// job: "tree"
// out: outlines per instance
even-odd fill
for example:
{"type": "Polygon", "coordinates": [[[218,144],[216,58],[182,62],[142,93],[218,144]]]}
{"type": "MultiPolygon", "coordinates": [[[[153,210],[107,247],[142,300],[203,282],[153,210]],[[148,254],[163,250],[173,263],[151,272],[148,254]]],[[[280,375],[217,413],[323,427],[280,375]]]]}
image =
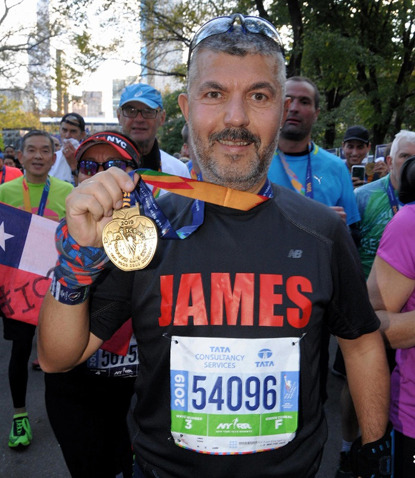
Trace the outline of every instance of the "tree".
{"type": "MultiPolygon", "coordinates": [[[[87,0],[38,0],[35,18],[28,15],[24,26],[20,26],[13,15],[19,9],[29,5],[27,0],[0,0],[0,78],[7,81],[8,89],[15,88],[31,92],[37,100],[44,90],[50,88],[50,79],[56,81],[60,99],[57,116],[63,112],[69,84],[77,84],[85,71],[93,71],[118,48],[123,41],[123,35],[117,31],[109,35],[109,26],[117,24],[124,12],[122,2],[87,0]],[[98,38],[91,34],[92,21],[98,22],[100,28],[98,38]],[[29,71],[29,79],[27,84],[22,84],[22,71],[29,71]],[[55,50],[57,61],[52,65],[50,58],[55,50]],[[91,19],[91,11],[95,16],[91,19]]],[[[132,4],[134,0],[125,0],[125,2],[132,4]]]]}
{"type": "Polygon", "coordinates": [[[172,67],[163,62],[158,49],[167,44],[176,50],[179,46],[185,51],[189,45],[192,35],[205,21],[215,16],[239,11],[245,14],[259,15],[269,20],[280,29],[290,25],[290,34],[285,40],[288,76],[301,75],[310,77],[318,84],[323,100],[323,109],[316,131],[316,137],[325,147],[332,147],[350,124],[362,123],[372,131],[372,145],[390,140],[401,128],[415,128],[415,121],[411,115],[415,108],[414,94],[415,38],[415,13],[410,0],[313,0],[309,1],[291,0],[284,2],[265,2],[261,0],[217,1],[186,2],[180,1],[171,6],[167,15],[155,0],[142,0],[143,12],[149,27],[143,34],[154,55],[149,62],[153,74],[184,76],[185,66],[183,62],[172,67]]]}
{"type": "Polygon", "coordinates": [[[180,152],[183,142],[181,134],[181,130],[185,124],[185,120],[178,105],[177,98],[182,91],[178,90],[171,93],[167,93],[163,98],[163,105],[166,112],[166,119],[165,123],[162,127],[159,135],[160,145],[165,151],[172,155],[177,152],[180,152]]]}
{"type": "Polygon", "coordinates": [[[34,114],[23,111],[21,102],[13,100],[8,100],[5,96],[0,94],[0,124],[2,125],[3,137],[0,135],[0,149],[4,148],[5,144],[4,131],[9,129],[12,130],[17,130],[26,129],[28,124],[33,128],[41,128],[41,124],[38,117],[34,114]]]}

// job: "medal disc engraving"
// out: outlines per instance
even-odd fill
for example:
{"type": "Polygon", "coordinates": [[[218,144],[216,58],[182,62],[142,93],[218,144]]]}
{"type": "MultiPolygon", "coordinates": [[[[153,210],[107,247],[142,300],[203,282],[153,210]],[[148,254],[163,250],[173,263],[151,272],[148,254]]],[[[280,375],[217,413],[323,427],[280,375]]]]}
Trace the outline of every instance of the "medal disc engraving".
{"type": "Polygon", "coordinates": [[[140,210],[138,204],[135,207],[122,209],[114,211],[112,220],[104,227],[102,235],[102,240],[105,251],[112,262],[121,270],[128,271],[144,269],[151,261],[156,251],[158,238],[157,229],[153,221],[149,218],[140,214],[140,210]]]}

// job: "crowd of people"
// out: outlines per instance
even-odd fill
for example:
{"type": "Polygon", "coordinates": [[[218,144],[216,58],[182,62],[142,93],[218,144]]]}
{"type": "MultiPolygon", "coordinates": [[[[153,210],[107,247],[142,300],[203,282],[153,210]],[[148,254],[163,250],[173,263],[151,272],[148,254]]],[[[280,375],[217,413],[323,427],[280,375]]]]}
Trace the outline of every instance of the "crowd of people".
{"type": "Polygon", "coordinates": [[[62,116],[58,139],[39,129],[28,132],[17,147],[7,146],[0,161],[0,202],[55,221],[58,260],[39,315],[38,326],[8,317],[3,309],[4,339],[12,341],[8,375],[14,411],[8,445],[13,449],[28,447],[34,437],[26,403],[29,359],[37,329],[39,362],[45,377],[45,398],[48,417],[72,478],[215,477],[314,477],[319,469],[327,433],[323,407],[326,400],[330,334],[337,338],[338,348],[332,371],[345,378],[341,398],[342,441],[336,478],[393,476],[403,478],[414,477],[415,435],[413,349],[415,259],[412,251],[415,191],[415,132],[402,130],[395,136],[383,161],[370,161],[370,132],[361,125],[350,125],[342,139],[343,160],[317,145],[311,136],[320,112],[320,94],[314,81],[303,76],[286,77],[281,39],[273,25],[261,18],[237,14],[212,19],[196,33],[190,46],[186,92],[177,98],[186,123],[182,131],[183,145],[179,159],[161,150],[156,135],[166,116],[160,91],[142,82],[124,88],[117,111],[119,129],[87,135],[84,117],[74,112],[62,116]],[[110,262],[104,245],[111,244],[118,261],[110,262]],[[158,235],[157,247],[151,250],[151,229],[158,235]],[[135,266],[145,256],[150,258],[145,265],[135,266]]]}

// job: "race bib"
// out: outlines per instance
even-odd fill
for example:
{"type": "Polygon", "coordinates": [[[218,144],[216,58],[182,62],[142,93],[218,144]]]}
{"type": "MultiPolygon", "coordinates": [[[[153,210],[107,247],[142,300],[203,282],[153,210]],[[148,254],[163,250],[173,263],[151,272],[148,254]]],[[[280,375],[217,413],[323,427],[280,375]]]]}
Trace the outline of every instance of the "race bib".
{"type": "Polygon", "coordinates": [[[124,356],[109,352],[107,350],[99,349],[87,360],[87,366],[89,373],[109,377],[136,377],[138,373],[139,362],[138,357],[138,349],[136,340],[134,336],[132,336],[130,342],[128,353],[124,356]]]}
{"type": "Polygon", "coordinates": [[[171,352],[171,430],[175,443],[179,446],[203,453],[214,454],[244,454],[277,449],[292,441],[296,434],[298,417],[300,338],[251,339],[205,338],[172,336],[171,352]]]}

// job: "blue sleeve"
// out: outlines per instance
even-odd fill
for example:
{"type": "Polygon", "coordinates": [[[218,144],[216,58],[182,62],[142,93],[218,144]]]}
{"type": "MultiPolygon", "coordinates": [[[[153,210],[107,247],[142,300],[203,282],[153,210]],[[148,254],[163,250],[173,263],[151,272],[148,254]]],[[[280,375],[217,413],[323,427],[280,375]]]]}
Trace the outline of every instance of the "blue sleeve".
{"type": "Polygon", "coordinates": [[[348,225],[355,223],[360,221],[360,216],[354,192],[353,186],[349,172],[346,165],[344,163],[341,169],[341,181],[343,186],[341,195],[340,204],[344,209],[347,215],[347,219],[346,220],[348,225]]]}

